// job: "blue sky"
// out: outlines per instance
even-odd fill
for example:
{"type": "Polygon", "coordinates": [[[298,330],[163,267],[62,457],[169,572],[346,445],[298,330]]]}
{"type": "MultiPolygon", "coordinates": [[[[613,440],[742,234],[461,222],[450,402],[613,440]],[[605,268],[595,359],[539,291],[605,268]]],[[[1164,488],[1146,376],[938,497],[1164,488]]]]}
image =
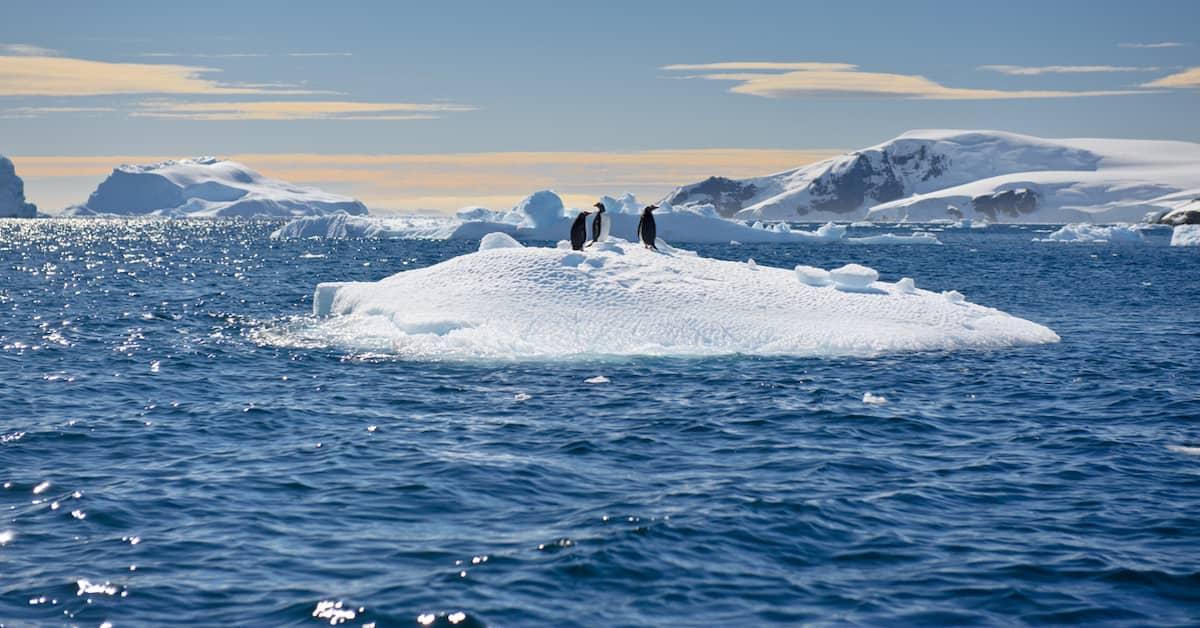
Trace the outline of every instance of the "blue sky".
{"type": "MultiPolygon", "coordinates": [[[[0,42],[0,153],[20,157],[95,156],[274,155],[274,172],[303,177],[303,167],[284,165],[284,155],[295,154],[602,153],[712,149],[773,149],[758,159],[743,151],[730,158],[729,173],[743,175],[791,166],[790,159],[874,144],[914,127],[990,128],[1048,136],[1136,137],[1200,141],[1194,112],[1200,110],[1200,3],[1194,2],[914,2],[481,2],[477,3],[313,2],[97,3],[5,2],[0,42]]],[[[331,168],[309,169],[311,182],[358,194],[374,204],[448,206],[460,201],[516,195],[516,186],[494,195],[478,182],[461,198],[444,188],[406,195],[366,176],[337,180],[331,168]]],[[[75,171],[43,159],[30,172],[30,190],[58,200],[95,186],[99,164],[75,171]]],[[[691,171],[675,169],[626,186],[648,193],[691,171]]],[[[596,167],[614,187],[633,166],[613,164],[600,155],[596,167]]],[[[528,182],[558,184],[561,176],[552,164],[528,182]]],[[[585,159],[565,185],[584,187],[585,159]]],[[[446,177],[472,179],[472,167],[461,164],[446,177]]],[[[705,151],[700,168],[726,171],[705,151]]],[[[479,180],[502,179],[505,173],[484,169],[479,180]]]]}

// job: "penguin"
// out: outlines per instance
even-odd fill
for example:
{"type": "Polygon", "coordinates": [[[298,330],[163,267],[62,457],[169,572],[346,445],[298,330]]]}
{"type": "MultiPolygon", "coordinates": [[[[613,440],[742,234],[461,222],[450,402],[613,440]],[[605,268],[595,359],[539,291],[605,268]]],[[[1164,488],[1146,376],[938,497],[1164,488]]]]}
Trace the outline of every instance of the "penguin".
{"type": "Polygon", "coordinates": [[[574,221],[571,227],[570,234],[571,245],[573,250],[582,250],[587,239],[587,223],[586,219],[589,214],[588,212],[581,212],[574,221]]]}
{"type": "Polygon", "coordinates": [[[606,215],[606,209],[603,203],[597,202],[592,206],[598,209],[592,223],[592,241],[588,245],[589,247],[599,241],[602,242],[608,239],[611,229],[611,218],[606,215]]]}
{"type": "Polygon", "coordinates": [[[658,250],[655,244],[657,236],[656,224],[652,212],[659,207],[655,205],[650,205],[645,207],[640,218],[637,229],[637,235],[645,247],[656,251],[658,250]]]}

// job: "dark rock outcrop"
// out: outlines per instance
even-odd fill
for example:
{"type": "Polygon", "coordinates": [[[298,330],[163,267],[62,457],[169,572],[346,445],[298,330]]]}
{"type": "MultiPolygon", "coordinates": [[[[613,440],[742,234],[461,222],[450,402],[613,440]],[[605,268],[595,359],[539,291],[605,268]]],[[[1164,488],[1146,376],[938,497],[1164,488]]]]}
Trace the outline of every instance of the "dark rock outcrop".
{"type": "Polygon", "coordinates": [[[1015,218],[1032,213],[1037,209],[1039,200],[1037,192],[1027,188],[1019,188],[986,195],[975,196],[972,200],[972,205],[975,212],[986,215],[990,221],[995,221],[1000,214],[1015,218]]]}

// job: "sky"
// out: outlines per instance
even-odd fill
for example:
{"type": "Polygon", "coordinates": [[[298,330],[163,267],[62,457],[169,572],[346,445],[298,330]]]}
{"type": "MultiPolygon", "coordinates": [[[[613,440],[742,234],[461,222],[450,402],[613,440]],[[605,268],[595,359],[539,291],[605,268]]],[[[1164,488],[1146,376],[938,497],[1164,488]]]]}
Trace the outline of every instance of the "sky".
{"type": "Polygon", "coordinates": [[[552,187],[577,206],[598,195],[633,192],[647,200],[709,175],[740,177],[768,174],[876,143],[916,128],[996,129],[1049,137],[1112,137],[1200,141],[1200,1],[1010,1],[1003,4],[930,0],[831,2],[370,2],[70,2],[5,0],[0,21],[0,153],[12,157],[30,200],[49,213],[83,200],[115,165],[203,155],[235,158],[269,175],[358,197],[376,212],[450,211],[469,204],[505,208],[536,189],[552,187]]]}

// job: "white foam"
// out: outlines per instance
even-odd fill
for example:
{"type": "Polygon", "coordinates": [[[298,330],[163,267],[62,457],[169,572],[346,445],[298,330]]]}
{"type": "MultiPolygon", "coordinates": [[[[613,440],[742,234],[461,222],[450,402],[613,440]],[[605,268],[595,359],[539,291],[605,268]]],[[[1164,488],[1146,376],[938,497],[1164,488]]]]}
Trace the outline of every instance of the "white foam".
{"type": "Polygon", "coordinates": [[[906,294],[892,284],[878,282],[876,271],[852,264],[837,270],[838,285],[868,289],[866,293],[816,287],[797,281],[798,272],[711,259],[661,243],[659,253],[615,238],[605,246],[577,252],[537,247],[490,249],[457,257],[429,267],[402,272],[377,282],[322,284],[315,293],[314,313],[321,318],[260,334],[265,342],[305,346],[332,345],[366,353],[387,353],[410,358],[500,359],[557,358],[586,355],[707,355],[736,354],[820,356],[839,355],[876,355],[890,352],[1005,347],[1058,341],[1051,329],[970,303],[952,304],[940,295],[921,290],[906,294]]]}
{"type": "Polygon", "coordinates": [[[869,405],[884,405],[888,403],[888,399],[882,395],[876,395],[870,392],[865,392],[862,398],[862,403],[869,405]]]}

